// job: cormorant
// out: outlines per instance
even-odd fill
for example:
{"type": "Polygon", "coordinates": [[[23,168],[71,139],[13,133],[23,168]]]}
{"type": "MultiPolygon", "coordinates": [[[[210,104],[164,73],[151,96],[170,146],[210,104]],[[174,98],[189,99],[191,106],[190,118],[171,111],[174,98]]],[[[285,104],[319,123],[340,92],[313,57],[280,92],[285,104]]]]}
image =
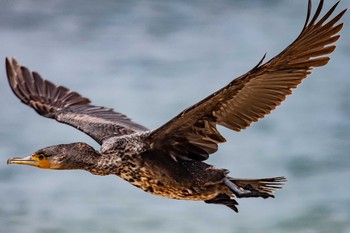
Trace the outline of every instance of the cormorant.
{"type": "Polygon", "coordinates": [[[25,104],[31,107],[41,115],[72,126],[89,135],[101,145],[99,152],[87,144],[80,142],[50,146],[39,150],[27,157],[9,159],[7,164],[24,164],[46,169],[82,169],[97,175],[105,175],[114,174],[147,192],[169,198],[187,200],[200,200],[209,203],[226,205],[238,213],[236,198],[253,197],[269,198],[287,180],[283,177],[256,179],[240,179],[229,177],[227,169],[218,169],[204,162],[212,154],[218,150],[218,144],[226,141],[215,126],[220,125],[235,131],[240,131],[270,112],[283,101],[302,80],[308,76],[313,68],[326,65],[330,58],[326,55],[332,53],[336,47],[333,43],[340,39],[338,33],[344,24],[338,22],[344,14],[346,9],[330,19],[339,2],[334,5],[323,17],[319,18],[323,4],[322,0],[311,18],[311,0],[309,0],[306,22],[300,34],[293,43],[272,59],[263,64],[263,58],[255,67],[245,74],[235,79],[221,89],[187,109],[157,129],[151,130],[130,120],[128,117],[109,108],[92,105],[88,99],[62,86],[58,86],[43,78],[36,72],[31,72],[25,67],[19,65],[15,59],[10,60],[6,58],[6,67],[9,84],[17,97],[25,104]]]}

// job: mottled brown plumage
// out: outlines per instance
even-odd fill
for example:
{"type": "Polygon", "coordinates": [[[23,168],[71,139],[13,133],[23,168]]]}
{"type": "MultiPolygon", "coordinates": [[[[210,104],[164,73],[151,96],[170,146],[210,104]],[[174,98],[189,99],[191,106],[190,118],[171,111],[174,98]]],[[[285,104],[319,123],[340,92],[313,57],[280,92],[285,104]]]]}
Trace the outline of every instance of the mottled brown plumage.
{"type": "Polygon", "coordinates": [[[311,0],[309,4],[307,17],[303,30],[294,42],[279,54],[263,65],[263,60],[249,72],[235,79],[226,86],[181,113],[158,129],[150,130],[132,121],[124,115],[108,108],[91,105],[90,100],[62,86],[57,86],[50,82],[41,78],[39,74],[19,65],[14,58],[11,62],[6,58],[7,75],[12,90],[21,101],[34,109],[41,115],[72,126],[91,136],[102,146],[99,152],[85,143],[62,144],[41,149],[29,157],[8,159],[8,163],[23,164],[52,169],[83,169],[97,175],[115,174],[136,186],[150,193],[174,199],[195,200],[202,200],[208,203],[223,204],[238,212],[234,197],[273,197],[272,193],[286,181],[284,177],[279,177],[260,179],[236,179],[228,176],[228,171],[224,169],[217,169],[203,161],[218,149],[218,144],[226,141],[215,126],[220,125],[236,131],[240,131],[269,113],[284,100],[311,71],[315,67],[324,66],[329,60],[328,54],[334,51],[336,41],[341,37],[337,34],[344,24],[338,22],[347,10],[344,10],[329,20],[338,4],[337,2],[323,17],[319,18],[323,4],[321,0],[312,18],[311,15],[311,0]]]}

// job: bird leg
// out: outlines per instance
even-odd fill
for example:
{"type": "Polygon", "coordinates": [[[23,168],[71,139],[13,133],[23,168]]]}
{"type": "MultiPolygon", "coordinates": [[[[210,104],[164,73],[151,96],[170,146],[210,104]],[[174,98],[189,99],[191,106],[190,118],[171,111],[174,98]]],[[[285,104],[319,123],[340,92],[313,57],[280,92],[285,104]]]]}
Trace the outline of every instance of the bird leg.
{"type": "Polygon", "coordinates": [[[245,186],[245,188],[244,189],[240,187],[233,182],[228,179],[229,178],[224,178],[224,183],[234,194],[237,198],[257,197],[267,198],[270,197],[274,197],[273,195],[265,193],[260,192],[257,190],[253,189],[253,187],[249,185],[245,186]]]}

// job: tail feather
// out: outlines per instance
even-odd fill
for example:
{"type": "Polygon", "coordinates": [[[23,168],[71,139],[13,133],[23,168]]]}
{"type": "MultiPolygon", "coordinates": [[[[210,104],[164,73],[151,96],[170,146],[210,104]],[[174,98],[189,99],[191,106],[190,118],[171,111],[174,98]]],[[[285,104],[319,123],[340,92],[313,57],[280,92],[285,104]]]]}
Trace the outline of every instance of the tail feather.
{"type": "Polygon", "coordinates": [[[268,178],[256,179],[243,179],[229,178],[229,180],[244,190],[254,190],[268,195],[273,196],[272,194],[278,189],[281,189],[283,184],[288,181],[285,177],[281,176],[279,177],[268,178]]]}

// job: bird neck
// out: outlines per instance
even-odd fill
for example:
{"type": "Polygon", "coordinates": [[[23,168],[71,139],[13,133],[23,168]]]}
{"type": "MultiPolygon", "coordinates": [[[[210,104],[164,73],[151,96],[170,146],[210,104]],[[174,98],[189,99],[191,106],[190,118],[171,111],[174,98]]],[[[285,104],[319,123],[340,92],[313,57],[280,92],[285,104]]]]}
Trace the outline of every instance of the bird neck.
{"type": "Polygon", "coordinates": [[[87,144],[83,143],[73,143],[69,145],[69,149],[64,153],[67,155],[62,165],[61,169],[74,170],[80,169],[83,170],[90,171],[96,167],[101,156],[101,154],[95,150],[95,149],[87,144]]]}
{"type": "Polygon", "coordinates": [[[71,160],[69,164],[70,168],[66,168],[69,169],[78,169],[85,170],[90,172],[96,169],[100,155],[98,152],[94,152],[96,153],[92,153],[81,155],[80,158],[76,157],[75,156],[73,160],[71,160]]]}
{"type": "Polygon", "coordinates": [[[85,166],[84,170],[86,170],[95,175],[99,175],[101,176],[113,174],[118,175],[120,174],[120,165],[122,164],[122,160],[113,154],[98,154],[98,156],[95,155],[93,160],[87,161],[85,162],[85,166]]]}

